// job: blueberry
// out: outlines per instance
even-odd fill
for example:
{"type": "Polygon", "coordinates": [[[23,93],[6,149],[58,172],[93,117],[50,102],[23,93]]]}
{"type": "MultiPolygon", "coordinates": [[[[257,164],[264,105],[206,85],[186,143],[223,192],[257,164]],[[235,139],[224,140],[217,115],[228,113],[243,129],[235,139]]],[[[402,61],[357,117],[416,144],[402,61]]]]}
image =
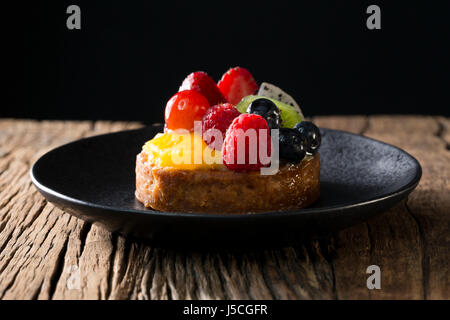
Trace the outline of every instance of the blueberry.
{"type": "Polygon", "coordinates": [[[263,117],[267,122],[270,129],[279,129],[281,121],[280,112],[277,106],[270,99],[261,98],[253,101],[248,107],[246,112],[250,114],[257,114],[263,117]]]}
{"type": "Polygon", "coordinates": [[[303,121],[296,124],[294,128],[304,135],[306,137],[307,141],[307,147],[306,151],[311,154],[315,154],[318,150],[321,144],[321,134],[319,128],[311,122],[309,121],[303,121]]]}
{"type": "Polygon", "coordinates": [[[306,154],[307,142],[306,137],[304,136],[297,130],[289,128],[279,128],[279,151],[280,159],[286,160],[290,162],[298,163],[304,158],[306,154]]]}

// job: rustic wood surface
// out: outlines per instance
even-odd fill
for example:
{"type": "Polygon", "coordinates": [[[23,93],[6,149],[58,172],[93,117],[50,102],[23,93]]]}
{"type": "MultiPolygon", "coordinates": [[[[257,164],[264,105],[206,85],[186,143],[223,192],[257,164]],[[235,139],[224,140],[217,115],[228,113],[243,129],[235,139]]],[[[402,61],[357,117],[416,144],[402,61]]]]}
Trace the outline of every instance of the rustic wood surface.
{"type": "Polygon", "coordinates": [[[450,119],[443,117],[415,116],[343,116],[313,118],[319,126],[347,130],[394,144],[408,151],[419,160],[423,168],[423,177],[418,187],[407,199],[390,210],[366,222],[332,235],[327,239],[311,241],[298,247],[244,253],[184,252],[154,248],[137,240],[128,239],[73,217],[50,204],[36,191],[29,178],[29,168],[40,155],[57,146],[82,137],[131,128],[140,127],[138,123],[47,121],[0,119],[0,298],[9,299],[449,299],[450,217],[450,119]],[[368,290],[366,268],[373,263],[381,267],[381,290],[368,290]]]}

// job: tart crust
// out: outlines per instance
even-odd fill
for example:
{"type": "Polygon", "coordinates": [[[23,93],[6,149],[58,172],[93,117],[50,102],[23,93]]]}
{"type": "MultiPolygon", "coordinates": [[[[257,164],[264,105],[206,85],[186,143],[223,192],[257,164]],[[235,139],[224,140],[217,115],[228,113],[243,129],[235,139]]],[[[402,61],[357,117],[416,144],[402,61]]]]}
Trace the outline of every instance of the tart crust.
{"type": "Polygon", "coordinates": [[[232,214],[291,210],[306,207],[318,199],[320,191],[320,158],[319,153],[313,156],[308,156],[298,164],[283,164],[276,175],[261,175],[259,171],[245,172],[238,172],[216,169],[183,170],[170,167],[156,167],[149,163],[145,151],[137,155],[136,168],[136,198],[147,207],[162,211],[208,213],[228,213],[232,214]]]}

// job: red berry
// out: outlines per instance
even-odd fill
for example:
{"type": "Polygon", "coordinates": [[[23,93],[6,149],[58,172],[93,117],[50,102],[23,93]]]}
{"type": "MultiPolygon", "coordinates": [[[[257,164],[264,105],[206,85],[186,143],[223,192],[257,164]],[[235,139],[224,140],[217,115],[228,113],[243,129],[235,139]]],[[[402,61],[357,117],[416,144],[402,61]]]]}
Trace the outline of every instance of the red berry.
{"type": "Polygon", "coordinates": [[[216,105],[207,110],[203,117],[203,121],[202,126],[203,137],[206,143],[212,148],[217,150],[221,150],[224,138],[227,130],[233,120],[241,114],[233,105],[228,103],[216,105]],[[216,129],[220,131],[222,135],[222,139],[218,140],[211,132],[210,129],[216,129]]]}
{"type": "Polygon", "coordinates": [[[235,118],[227,130],[222,152],[223,163],[230,169],[235,171],[252,170],[256,170],[269,165],[271,153],[271,139],[267,122],[263,117],[255,114],[241,114],[239,117],[235,118]],[[260,159],[260,149],[263,156],[267,156],[267,159],[260,159]],[[245,149],[241,146],[245,140],[245,149]],[[266,138],[262,136],[265,133],[266,138]]]}
{"type": "Polygon", "coordinates": [[[220,90],[227,100],[229,102],[235,105],[238,104],[243,97],[253,94],[258,90],[258,86],[255,80],[248,70],[240,67],[236,67],[230,69],[223,75],[221,80],[217,83],[220,90]]]}
{"type": "Polygon", "coordinates": [[[186,90],[195,90],[199,92],[206,97],[209,102],[211,106],[221,103],[226,102],[226,100],[217,86],[214,80],[208,75],[205,72],[199,71],[190,74],[186,77],[179,89],[179,91],[186,90]]]}
{"type": "Polygon", "coordinates": [[[194,90],[184,90],[186,91],[181,91],[172,96],[167,103],[165,110],[165,129],[171,130],[182,129],[193,131],[194,127],[194,121],[201,121],[206,111],[210,106],[208,100],[200,93],[194,90]]]}

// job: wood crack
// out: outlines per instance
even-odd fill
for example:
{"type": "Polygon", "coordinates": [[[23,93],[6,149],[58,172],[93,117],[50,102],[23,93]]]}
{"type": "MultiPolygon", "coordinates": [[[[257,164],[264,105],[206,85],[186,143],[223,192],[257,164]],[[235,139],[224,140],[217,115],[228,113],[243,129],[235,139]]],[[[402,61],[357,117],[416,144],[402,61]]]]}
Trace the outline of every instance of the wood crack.
{"type": "Polygon", "coordinates": [[[0,300],[4,299],[3,298],[6,294],[12,287],[13,286],[20,271],[20,269],[16,272],[11,280],[8,284],[3,291],[4,292],[0,292],[0,300]]]}
{"type": "Polygon", "coordinates": [[[450,127],[446,127],[442,122],[442,121],[437,118],[435,118],[435,120],[438,126],[438,130],[436,131],[435,136],[442,140],[445,144],[445,150],[450,151],[450,142],[448,141],[444,138],[444,134],[448,132],[445,131],[450,130],[450,127]]]}
{"type": "Polygon", "coordinates": [[[374,241],[370,225],[368,222],[363,223],[365,224],[367,230],[367,234],[369,249],[368,247],[369,256],[373,257],[374,247],[374,241]]]}
{"type": "Polygon", "coordinates": [[[69,238],[67,236],[62,247],[62,248],[58,254],[57,259],[56,257],[55,265],[56,265],[50,277],[50,281],[48,295],[51,300],[54,296],[57,286],[58,282],[61,277],[63,272],[64,272],[65,261],[65,257],[67,252],[68,246],[68,242],[69,238]]]}
{"type": "Polygon", "coordinates": [[[286,249],[281,249],[273,253],[272,255],[273,259],[274,259],[277,270],[277,272],[278,276],[282,279],[289,291],[289,294],[294,296],[296,295],[296,291],[294,285],[289,279],[287,273],[283,267],[282,264],[284,262],[288,259],[286,249]]]}
{"type": "MultiPolygon", "coordinates": [[[[27,224],[23,227],[21,229],[15,238],[18,239],[29,226],[31,226],[44,209],[47,203],[46,201],[43,201],[42,205],[37,209],[36,213],[32,216],[32,220],[27,224]]],[[[9,254],[9,258],[6,259],[6,263],[0,268],[0,273],[4,271],[7,267],[9,263],[13,258],[19,247],[15,247],[9,254]]],[[[4,251],[4,250],[7,246],[12,238],[14,234],[14,232],[10,232],[4,242],[1,244],[0,249],[0,253],[4,251]]]]}
{"type": "Polygon", "coordinates": [[[89,233],[92,227],[92,224],[87,222],[84,222],[84,224],[80,232],[80,252],[79,257],[81,257],[84,251],[86,245],[86,241],[89,233]]]}
{"type": "Polygon", "coordinates": [[[370,118],[366,116],[364,118],[364,124],[362,128],[359,133],[359,134],[364,135],[370,128],[370,118]]]}
{"type": "Polygon", "coordinates": [[[108,285],[106,291],[106,292],[105,296],[107,300],[111,295],[113,284],[114,268],[115,254],[116,256],[117,246],[118,236],[116,233],[112,233],[112,237],[111,241],[112,245],[112,251],[110,255],[110,267],[108,277],[108,282],[107,280],[108,285]]]}
{"type": "Polygon", "coordinates": [[[7,195],[7,197],[3,198],[0,203],[0,209],[2,209],[6,207],[8,203],[10,203],[16,195],[20,193],[21,190],[18,188],[11,193],[12,194],[7,195]]]}
{"type": "MultiPolygon", "coordinates": [[[[4,178],[2,176],[6,173],[7,173],[11,166],[12,160],[13,159],[8,159],[10,160],[6,162],[5,167],[0,173],[0,178],[4,178]]],[[[11,151],[9,151],[5,154],[7,155],[11,154],[11,151]]],[[[5,157],[6,159],[6,156],[5,157]]]]}
{"type": "MultiPolygon", "coordinates": [[[[280,299],[274,289],[275,285],[274,285],[272,277],[270,277],[266,270],[265,270],[262,257],[258,256],[259,257],[255,257],[255,262],[258,269],[262,275],[262,279],[265,285],[267,290],[269,293],[271,297],[271,299],[280,299]]],[[[274,259],[274,256],[272,251],[272,254],[270,258],[274,259]]]]}
{"type": "MultiPolygon", "coordinates": [[[[4,252],[3,251],[6,247],[12,238],[13,234],[13,232],[10,232],[7,236],[3,243],[1,244],[0,248],[0,252],[4,252]]],[[[15,253],[15,251],[12,251],[9,256],[10,256],[10,259],[7,259],[5,264],[4,265],[0,270],[0,273],[6,268],[9,262],[12,258],[15,253]]],[[[17,251],[17,248],[16,249],[17,251]]]]}
{"type": "Polygon", "coordinates": [[[428,255],[428,251],[427,244],[425,238],[424,231],[418,218],[412,211],[409,205],[408,206],[408,202],[409,196],[404,202],[406,210],[411,217],[414,221],[418,229],[419,233],[420,240],[420,244],[422,248],[422,257],[421,262],[422,274],[423,296],[424,299],[426,300],[428,296],[429,280],[429,270],[428,255]]]}
{"type": "Polygon", "coordinates": [[[333,262],[333,258],[335,251],[334,242],[335,237],[336,236],[332,235],[330,237],[322,239],[319,240],[319,244],[321,249],[322,254],[325,260],[328,264],[330,268],[332,279],[332,291],[334,299],[337,300],[338,298],[338,293],[336,287],[336,277],[335,268],[333,262]]]}
{"type": "Polygon", "coordinates": [[[217,273],[220,284],[225,301],[230,299],[230,296],[229,296],[225,286],[225,279],[222,273],[220,271],[219,273],[220,267],[220,258],[221,257],[217,256],[216,257],[213,261],[213,266],[217,273]]]}
{"type": "Polygon", "coordinates": [[[149,254],[149,262],[146,266],[146,272],[144,273],[143,282],[145,281],[145,285],[144,290],[145,288],[145,294],[149,297],[147,298],[152,299],[153,286],[152,285],[155,281],[155,272],[156,268],[155,261],[155,249],[151,247],[149,254]]]}

